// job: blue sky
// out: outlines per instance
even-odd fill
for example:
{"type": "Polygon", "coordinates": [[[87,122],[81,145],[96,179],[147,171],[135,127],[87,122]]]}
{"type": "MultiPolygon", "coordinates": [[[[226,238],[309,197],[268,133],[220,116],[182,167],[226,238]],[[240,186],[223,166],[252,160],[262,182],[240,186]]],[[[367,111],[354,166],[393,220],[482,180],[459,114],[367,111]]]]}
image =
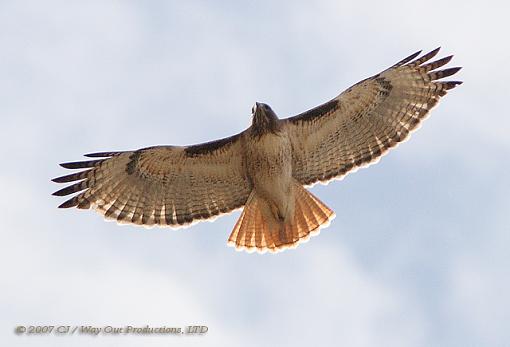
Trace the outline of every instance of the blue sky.
{"type": "Polygon", "coordinates": [[[510,122],[507,108],[510,49],[506,39],[508,5],[501,1],[430,1],[343,2],[327,1],[238,2],[186,1],[149,2],[117,1],[68,2],[0,1],[1,150],[0,191],[1,280],[0,317],[3,339],[8,345],[95,346],[123,345],[244,346],[276,345],[411,346],[506,346],[510,344],[509,216],[510,122]],[[49,195],[58,188],[50,179],[65,173],[56,164],[80,159],[84,152],[134,149],[159,144],[183,145],[203,142],[237,133],[250,125],[250,109],[255,101],[268,102],[281,117],[289,117],[328,100],[356,82],[378,72],[419,49],[430,50],[442,45],[441,55],[456,54],[450,66],[464,66],[458,77],[466,83],[451,92],[412,138],[372,167],[358,171],[339,182],[311,189],[338,214],[331,226],[299,248],[276,255],[240,254],[225,244],[239,212],[183,230],[147,229],[108,223],[92,211],[58,210],[59,199],[49,195]],[[183,326],[192,324],[207,325],[210,331],[204,337],[149,336],[17,336],[12,332],[16,325],[151,325],[183,326]]]}

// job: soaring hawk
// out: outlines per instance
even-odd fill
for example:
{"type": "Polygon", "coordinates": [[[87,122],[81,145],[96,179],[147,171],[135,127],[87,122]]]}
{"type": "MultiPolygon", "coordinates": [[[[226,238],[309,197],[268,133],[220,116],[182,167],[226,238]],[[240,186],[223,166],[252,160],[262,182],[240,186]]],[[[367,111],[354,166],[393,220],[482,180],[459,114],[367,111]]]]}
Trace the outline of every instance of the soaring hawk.
{"type": "Polygon", "coordinates": [[[280,120],[268,105],[257,102],[252,110],[252,125],[242,132],[227,138],[192,146],[154,146],[133,151],[103,152],[84,155],[96,159],[60,164],[63,168],[84,170],[53,179],[57,183],[74,183],[52,194],[58,197],[80,192],[59,206],[63,208],[76,207],[80,209],[93,208],[106,217],[121,222],[148,226],[157,225],[177,228],[244,208],[228,240],[228,244],[247,251],[274,252],[294,247],[316,234],[334,218],[334,212],[303,187],[340,178],[348,173],[375,162],[390,149],[408,138],[411,132],[417,128],[443,95],[462,82],[440,80],[459,71],[459,67],[437,70],[450,61],[452,56],[429,62],[438,53],[439,48],[418,58],[421,51],[413,54],[380,73],[356,84],[326,103],[293,117],[280,120]]]}

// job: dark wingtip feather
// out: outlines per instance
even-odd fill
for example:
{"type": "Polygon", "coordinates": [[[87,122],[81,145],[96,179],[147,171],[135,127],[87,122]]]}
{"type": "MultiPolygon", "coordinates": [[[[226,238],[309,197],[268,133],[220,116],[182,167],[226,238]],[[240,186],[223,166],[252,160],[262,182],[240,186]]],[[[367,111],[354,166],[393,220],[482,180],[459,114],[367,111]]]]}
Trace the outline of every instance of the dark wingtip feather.
{"type": "Polygon", "coordinates": [[[451,55],[426,64],[422,66],[422,67],[428,70],[434,70],[440,67],[445,65],[449,62],[450,62],[453,57],[453,55],[451,55]]]}
{"type": "Polygon", "coordinates": [[[420,65],[428,61],[434,57],[435,56],[436,56],[440,49],[440,47],[437,48],[412,61],[410,64],[416,66],[420,65]]]}
{"type": "Polygon", "coordinates": [[[451,61],[454,56],[452,55],[448,55],[450,56],[447,56],[441,59],[441,61],[444,61],[445,63],[445,64],[451,61]]]}
{"type": "Polygon", "coordinates": [[[463,68],[461,67],[454,67],[450,68],[447,69],[443,70],[442,71],[442,78],[450,76],[456,73],[463,68]]]}
{"type": "Polygon", "coordinates": [[[90,170],[87,170],[71,174],[54,178],[50,181],[52,181],[56,183],[65,183],[79,180],[87,178],[87,176],[92,169],[88,169],[90,170]]]}
{"type": "Polygon", "coordinates": [[[407,57],[396,63],[393,67],[397,67],[405,64],[411,61],[417,57],[422,51],[420,50],[416,52],[407,57]]]}
{"type": "Polygon", "coordinates": [[[70,208],[75,206],[78,205],[78,202],[76,198],[72,198],[59,205],[58,208],[70,208]]]}
{"type": "Polygon", "coordinates": [[[436,54],[440,51],[441,47],[442,46],[440,46],[436,48],[430,52],[425,55],[431,55],[433,56],[438,55],[436,54]]]}
{"type": "Polygon", "coordinates": [[[123,153],[121,152],[98,152],[94,153],[90,153],[83,155],[86,157],[93,157],[91,158],[100,157],[111,157],[123,153]]]}
{"type": "Polygon", "coordinates": [[[74,181],[79,179],[72,179],[68,178],[72,175],[66,175],[68,176],[63,176],[51,179],[52,182],[57,183],[65,183],[74,181]]]}
{"type": "Polygon", "coordinates": [[[67,192],[67,191],[69,187],[68,187],[61,189],[52,193],[53,196],[64,196],[69,194],[71,194],[67,192]]]}
{"type": "Polygon", "coordinates": [[[87,188],[86,181],[81,181],[83,182],[76,183],[61,189],[53,193],[52,195],[57,196],[63,196],[67,195],[83,190],[87,188]]]}
{"type": "Polygon", "coordinates": [[[453,75],[458,72],[461,68],[462,67],[452,67],[454,68],[450,68],[442,70],[429,73],[431,80],[437,80],[442,79],[449,76],[453,75]]]}
{"type": "Polygon", "coordinates": [[[448,90],[455,88],[457,86],[462,84],[464,82],[462,81],[448,81],[446,82],[442,82],[442,85],[443,83],[445,89],[448,90]]]}
{"type": "Polygon", "coordinates": [[[76,169],[87,168],[96,166],[104,161],[106,159],[102,159],[100,160],[83,161],[75,162],[61,163],[60,166],[67,169],[76,169]]]}
{"type": "Polygon", "coordinates": [[[407,61],[410,61],[418,56],[422,53],[422,50],[420,50],[412,54],[403,60],[407,61]]]}

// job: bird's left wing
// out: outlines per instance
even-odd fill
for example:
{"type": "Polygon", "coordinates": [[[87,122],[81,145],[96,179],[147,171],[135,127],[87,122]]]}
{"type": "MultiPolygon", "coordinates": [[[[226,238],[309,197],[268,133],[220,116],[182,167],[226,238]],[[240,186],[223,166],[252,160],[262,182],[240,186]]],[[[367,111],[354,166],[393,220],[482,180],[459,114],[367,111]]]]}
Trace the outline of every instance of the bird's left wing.
{"type": "Polygon", "coordinates": [[[293,148],[293,176],[304,185],[310,185],[319,182],[327,182],[332,179],[340,178],[352,171],[376,161],[391,148],[408,138],[411,132],[416,129],[439,100],[447,91],[462,83],[457,81],[437,81],[457,72],[460,68],[437,69],[451,61],[452,55],[433,62],[427,62],[438,53],[439,48],[417,59],[420,51],[404,59],[383,72],[360,82],[348,89],[332,100],[311,110],[285,120],[293,148]]]}
{"type": "Polygon", "coordinates": [[[65,168],[86,170],[53,179],[57,183],[76,182],[54,193],[54,195],[63,196],[82,191],[58,207],[94,208],[106,217],[124,223],[178,227],[190,224],[194,221],[208,219],[221,214],[229,212],[244,205],[251,191],[251,184],[245,175],[242,151],[242,133],[228,138],[203,144],[185,147],[171,146],[156,146],[135,151],[95,153],[86,155],[97,159],[85,161],[60,164],[65,168]]]}

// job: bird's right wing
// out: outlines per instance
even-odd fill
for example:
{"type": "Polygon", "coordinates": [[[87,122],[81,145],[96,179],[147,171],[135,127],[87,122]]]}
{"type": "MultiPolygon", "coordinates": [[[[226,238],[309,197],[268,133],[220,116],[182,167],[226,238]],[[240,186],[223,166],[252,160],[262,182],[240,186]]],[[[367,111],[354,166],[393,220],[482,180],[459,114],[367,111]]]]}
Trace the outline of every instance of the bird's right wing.
{"type": "Polygon", "coordinates": [[[242,151],[242,133],[228,138],[203,144],[185,147],[171,146],[157,146],[134,151],[94,153],[86,156],[100,159],[60,164],[65,168],[86,170],[53,179],[57,183],[75,182],[73,184],[54,193],[54,195],[63,196],[83,191],[59,206],[63,208],[74,207],[86,209],[92,207],[107,218],[126,223],[177,227],[187,225],[197,220],[204,220],[243,207],[251,191],[251,184],[245,173],[242,151]]]}
{"type": "Polygon", "coordinates": [[[308,185],[342,177],[352,171],[376,161],[391,148],[408,138],[411,132],[418,127],[442,96],[462,82],[455,81],[437,81],[454,74],[461,68],[437,69],[448,63],[453,56],[446,57],[433,62],[427,62],[437,54],[439,48],[416,59],[420,52],[411,55],[386,70],[351,87],[329,102],[294,117],[286,119],[286,125],[293,145],[293,175],[301,184],[308,185]]]}

